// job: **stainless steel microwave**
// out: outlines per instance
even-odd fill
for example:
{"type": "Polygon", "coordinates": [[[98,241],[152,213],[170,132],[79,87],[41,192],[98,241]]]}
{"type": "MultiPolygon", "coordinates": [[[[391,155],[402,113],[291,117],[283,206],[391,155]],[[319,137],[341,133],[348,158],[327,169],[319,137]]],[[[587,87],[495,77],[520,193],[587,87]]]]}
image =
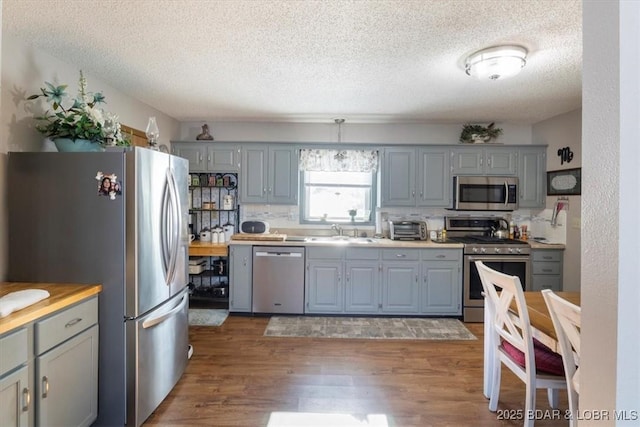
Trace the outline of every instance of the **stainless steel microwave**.
{"type": "Polygon", "coordinates": [[[518,209],[519,183],[517,177],[503,176],[453,176],[453,210],[499,211],[512,211],[518,209]]]}

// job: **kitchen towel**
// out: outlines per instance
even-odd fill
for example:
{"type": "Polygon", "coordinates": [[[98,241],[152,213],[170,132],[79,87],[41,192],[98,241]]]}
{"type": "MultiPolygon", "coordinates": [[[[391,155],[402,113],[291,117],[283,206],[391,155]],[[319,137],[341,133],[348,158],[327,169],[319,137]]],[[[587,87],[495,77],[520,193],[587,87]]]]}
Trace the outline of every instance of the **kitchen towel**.
{"type": "Polygon", "coordinates": [[[5,317],[15,311],[22,309],[31,305],[50,296],[48,291],[40,289],[31,289],[27,290],[24,290],[12,292],[0,298],[0,318],[5,317]]]}

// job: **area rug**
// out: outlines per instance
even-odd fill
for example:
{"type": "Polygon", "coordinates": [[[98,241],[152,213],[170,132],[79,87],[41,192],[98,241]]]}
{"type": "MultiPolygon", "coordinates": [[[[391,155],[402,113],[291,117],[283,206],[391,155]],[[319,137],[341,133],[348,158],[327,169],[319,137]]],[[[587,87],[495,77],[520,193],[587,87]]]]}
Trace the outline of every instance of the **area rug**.
{"type": "Polygon", "coordinates": [[[391,318],[369,317],[327,317],[305,316],[272,316],[265,330],[264,336],[283,337],[353,338],[370,339],[398,339],[421,340],[473,340],[477,339],[459,320],[448,318],[391,318]]]}
{"type": "Polygon", "coordinates": [[[189,325],[200,326],[221,326],[224,322],[228,316],[228,310],[224,309],[191,309],[190,307],[188,316],[189,318],[189,325]]]}

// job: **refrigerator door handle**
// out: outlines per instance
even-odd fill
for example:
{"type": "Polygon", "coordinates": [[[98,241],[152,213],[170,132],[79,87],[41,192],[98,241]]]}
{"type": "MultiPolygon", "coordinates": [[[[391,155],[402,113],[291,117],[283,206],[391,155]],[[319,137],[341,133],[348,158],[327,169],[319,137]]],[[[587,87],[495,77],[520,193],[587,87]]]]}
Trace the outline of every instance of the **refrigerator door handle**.
{"type": "Polygon", "coordinates": [[[169,189],[170,184],[168,180],[165,180],[164,185],[161,207],[160,230],[160,242],[163,268],[165,275],[165,280],[166,284],[170,284],[169,275],[169,268],[171,261],[170,244],[167,229],[171,226],[169,214],[170,211],[169,206],[169,189]]]}
{"type": "Polygon", "coordinates": [[[181,311],[188,300],[188,295],[183,295],[182,300],[176,307],[165,313],[156,317],[145,320],[142,324],[143,329],[147,329],[159,324],[172,317],[176,315],[181,311]]]}
{"type": "Polygon", "coordinates": [[[172,234],[170,251],[169,268],[167,274],[167,283],[171,283],[174,279],[176,266],[180,247],[180,238],[182,222],[179,199],[178,196],[177,185],[173,171],[169,168],[167,171],[167,178],[169,194],[169,207],[171,214],[171,230],[172,234]]]}

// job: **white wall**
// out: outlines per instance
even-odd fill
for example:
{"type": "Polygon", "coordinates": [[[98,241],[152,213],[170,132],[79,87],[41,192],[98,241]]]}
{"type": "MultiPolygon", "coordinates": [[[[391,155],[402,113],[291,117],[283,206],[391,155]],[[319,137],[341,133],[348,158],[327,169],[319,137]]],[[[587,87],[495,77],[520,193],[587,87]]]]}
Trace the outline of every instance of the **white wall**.
{"type": "MultiPolygon", "coordinates": [[[[582,110],[578,109],[535,124],[532,129],[533,143],[537,144],[548,145],[547,152],[547,171],[578,168],[582,167],[582,143],[581,139],[582,123],[582,110]],[[565,162],[561,165],[561,160],[557,153],[559,148],[569,147],[574,155],[570,163],[565,162]]],[[[569,208],[567,214],[566,248],[564,252],[564,264],[563,287],[565,291],[580,291],[581,239],[581,196],[568,196],[569,202],[569,208]]],[[[558,196],[548,196],[546,202],[547,208],[553,208],[558,196]]]]}
{"type": "MultiPolygon", "coordinates": [[[[207,122],[212,136],[217,141],[297,142],[302,143],[333,143],[338,142],[338,126],[329,118],[326,123],[284,123],[262,122],[207,122]]],[[[462,128],[462,124],[456,125],[412,123],[392,123],[382,124],[360,123],[345,123],[341,127],[341,141],[347,143],[419,144],[457,144],[462,128]]],[[[496,141],[507,144],[531,144],[531,126],[502,123],[495,123],[505,131],[496,141]]],[[[202,131],[201,127],[205,122],[183,122],[181,128],[181,139],[186,141],[195,140],[196,136],[202,131]]]]}
{"type": "MultiPolygon", "coordinates": [[[[39,151],[46,148],[53,149],[44,143],[45,137],[35,130],[34,112],[39,115],[46,106],[43,100],[24,101],[29,95],[37,93],[46,81],[57,84],[68,84],[67,92],[72,96],[76,96],[79,71],[75,66],[61,61],[45,53],[23,45],[18,41],[5,36],[1,39],[0,127],[0,280],[5,280],[7,269],[7,224],[8,208],[6,198],[6,174],[7,152],[12,151],[39,151]]],[[[156,116],[161,133],[160,142],[168,144],[170,140],[179,138],[180,126],[178,121],[118,91],[90,74],[85,73],[89,91],[103,92],[107,103],[103,109],[118,115],[122,123],[144,131],[146,127],[149,116],[156,116]]]]}
{"type": "Polygon", "coordinates": [[[638,145],[639,82],[637,73],[640,57],[638,46],[640,19],[640,2],[617,1],[606,2],[583,1],[583,158],[581,303],[582,307],[582,339],[580,412],[584,414],[607,410],[609,420],[581,420],[579,426],[638,425],[639,419],[615,422],[614,411],[640,411],[640,381],[638,358],[640,348],[638,270],[640,232],[637,225],[640,152],[638,145]]]}

